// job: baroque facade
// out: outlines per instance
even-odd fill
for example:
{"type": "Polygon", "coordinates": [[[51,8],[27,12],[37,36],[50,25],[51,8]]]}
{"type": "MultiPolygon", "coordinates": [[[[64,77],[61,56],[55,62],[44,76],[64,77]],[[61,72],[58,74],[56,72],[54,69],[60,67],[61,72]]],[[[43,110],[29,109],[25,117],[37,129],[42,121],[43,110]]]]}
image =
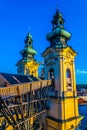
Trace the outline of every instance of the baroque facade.
{"type": "Polygon", "coordinates": [[[75,73],[75,66],[74,61],[75,63],[75,57],[77,54],[72,48],[72,47],[68,45],[68,41],[71,37],[71,33],[65,30],[64,26],[64,22],[65,22],[61,13],[57,10],[56,13],[53,18],[52,23],[52,31],[46,35],[47,40],[50,42],[50,46],[42,53],[42,55],[44,58],[45,65],[44,68],[44,75],[45,79],[47,79],[54,78],[55,80],[54,96],[50,96],[54,98],[55,99],[49,99],[51,105],[50,106],[49,115],[47,119],[47,130],[54,130],[52,129],[59,130],[71,130],[71,129],[75,130],[80,122],[82,118],[79,114],[78,109],[78,99],[76,89],[76,83],[75,78],[76,80],[75,73]]]}
{"type": "Polygon", "coordinates": [[[37,52],[34,48],[33,50],[33,41],[32,37],[30,33],[28,33],[28,35],[26,37],[25,42],[25,46],[23,50],[21,51],[20,52],[21,56],[22,54],[22,59],[18,61],[16,65],[17,65],[17,71],[19,75],[33,75],[34,77],[38,77],[38,71],[39,63],[34,59],[34,55],[38,53],[37,52]]]}
{"type": "Polygon", "coordinates": [[[68,45],[68,41],[71,37],[71,33],[65,30],[64,25],[65,20],[64,19],[62,14],[57,10],[54,16],[53,15],[52,26],[52,31],[46,35],[47,39],[50,43],[50,45],[42,54],[42,55],[44,59],[44,80],[37,78],[38,76],[38,70],[39,64],[34,58],[34,56],[37,52],[33,48],[33,40],[31,35],[29,32],[28,34],[25,41],[25,45],[24,49],[20,52],[22,56],[22,59],[17,62],[17,69],[18,75],[13,74],[1,73],[0,74],[0,109],[1,111],[0,122],[5,130],[40,130],[38,129],[45,130],[76,130],[81,121],[83,117],[79,115],[78,106],[78,99],[76,90],[75,63],[75,57],[77,54],[72,48],[72,47],[68,45]],[[2,123],[5,122],[7,123],[2,123]]]}

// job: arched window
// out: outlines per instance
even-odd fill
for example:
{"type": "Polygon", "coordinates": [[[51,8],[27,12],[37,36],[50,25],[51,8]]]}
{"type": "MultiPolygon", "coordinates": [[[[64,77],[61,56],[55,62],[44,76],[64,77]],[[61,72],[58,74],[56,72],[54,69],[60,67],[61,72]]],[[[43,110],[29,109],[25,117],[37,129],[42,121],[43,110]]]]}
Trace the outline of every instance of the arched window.
{"type": "Polygon", "coordinates": [[[66,83],[67,89],[68,91],[72,91],[72,87],[71,74],[71,70],[68,68],[66,71],[66,83]]]}
{"type": "Polygon", "coordinates": [[[51,68],[48,73],[48,79],[52,78],[53,75],[54,77],[54,70],[55,69],[51,68]]]}
{"type": "Polygon", "coordinates": [[[67,69],[66,72],[66,76],[67,78],[71,78],[71,73],[70,69],[67,69]]]}

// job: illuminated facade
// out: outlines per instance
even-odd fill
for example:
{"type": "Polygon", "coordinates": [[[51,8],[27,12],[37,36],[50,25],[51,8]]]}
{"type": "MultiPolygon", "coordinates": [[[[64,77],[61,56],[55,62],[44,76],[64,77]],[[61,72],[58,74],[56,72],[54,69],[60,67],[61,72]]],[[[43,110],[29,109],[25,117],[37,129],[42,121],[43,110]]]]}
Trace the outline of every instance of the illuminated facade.
{"type": "Polygon", "coordinates": [[[0,75],[0,86],[1,84],[0,93],[0,124],[1,128],[5,129],[6,130],[76,130],[78,127],[83,117],[79,115],[78,108],[78,99],[76,89],[75,64],[74,64],[77,53],[69,46],[67,42],[71,37],[71,33],[70,33],[64,29],[64,20],[62,14],[61,15],[57,9],[56,13],[53,18],[52,23],[53,27],[52,28],[52,32],[48,33],[47,35],[47,39],[50,43],[50,46],[44,51],[42,55],[44,58],[44,67],[43,71],[45,81],[35,77],[38,77],[38,69],[39,65],[38,63],[34,58],[34,56],[37,52],[33,49],[32,42],[33,42],[32,37],[29,32],[28,34],[25,41],[25,45],[24,49],[20,52],[22,56],[22,59],[18,61],[17,66],[18,75],[2,73],[0,75]]]}
{"type": "Polygon", "coordinates": [[[80,122],[82,118],[79,114],[78,109],[78,100],[76,90],[75,71],[74,60],[75,62],[75,57],[77,54],[67,43],[67,42],[71,37],[71,33],[67,32],[64,28],[64,20],[62,14],[61,15],[57,9],[56,13],[53,18],[52,23],[53,27],[51,32],[47,34],[47,40],[50,41],[50,46],[44,51],[42,55],[44,58],[45,65],[44,68],[44,75],[45,79],[49,79],[53,77],[54,77],[55,81],[54,96],[50,96],[53,97],[53,98],[49,100],[50,102],[50,107],[49,114],[47,120],[47,130],[71,130],[71,129],[75,130],[80,122]]]}
{"type": "Polygon", "coordinates": [[[34,55],[37,54],[37,51],[33,49],[33,40],[31,35],[30,34],[29,32],[28,34],[25,41],[25,45],[24,49],[19,53],[22,55],[22,59],[18,61],[17,65],[16,63],[17,67],[17,71],[19,75],[33,75],[34,77],[38,77],[38,71],[39,63],[34,59],[34,55]]]}

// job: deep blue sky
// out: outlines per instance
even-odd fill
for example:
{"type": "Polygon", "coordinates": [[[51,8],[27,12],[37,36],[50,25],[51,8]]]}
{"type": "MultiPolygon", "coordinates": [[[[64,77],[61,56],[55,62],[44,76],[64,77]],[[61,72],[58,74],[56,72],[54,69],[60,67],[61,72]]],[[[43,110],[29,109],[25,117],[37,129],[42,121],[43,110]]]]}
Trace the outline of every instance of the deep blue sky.
{"type": "Polygon", "coordinates": [[[47,46],[49,46],[49,42],[46,41],[46,34],[51,31],[52,27],[51,22],[53,16],[56,11],[57,7],[63,15],[66,22],[65,21],[65,26],[66,30],[72,33],[72,37],[68,44],[72,46],[78,53],[78,55],[76,59],[76,69],[77,83],[87,83],[87,0],[0,0],[0,72],[3,72],[16,73],[16,67],[15,65],[17,62],[21,57],[19,53],[19,51],[23,49],[24,45],[24,41],[30,26],[30,31],[33,37],[34,41],[34,47],[38,52],[37,56],[35,57],[38,61],[42,61],[41,55],[40,55],[47,46]]]}

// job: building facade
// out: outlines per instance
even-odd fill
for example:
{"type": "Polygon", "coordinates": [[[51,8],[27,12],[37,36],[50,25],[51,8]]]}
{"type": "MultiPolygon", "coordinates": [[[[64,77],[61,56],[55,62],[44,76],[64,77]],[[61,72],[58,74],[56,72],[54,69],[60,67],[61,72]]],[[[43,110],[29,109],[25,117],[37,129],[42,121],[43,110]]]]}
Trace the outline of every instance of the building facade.
{"type": "Polygon", "coordinates": [[[68,41],[71,37],[71,33],[65,30],[64,26],[64,22],[65,22],[61,13],[57,10],[54,16],[53,15],[52,26],[52,30],[51,32],[47,34],[47,39],[50,43],[50,46],[44,51],[42,55],[44,58],[44,69],[43,71],[45,80],[42,80],[35,77],[38,77],[38,70],[39,64],[34,58],[34,56],[37,52],[33,48],[33,41],[32,37],[29,32],[28,34],[25,41],[25,45],[24,49],[20,52],[22,56],[22,59],[17,62],[17,67],[18,75],[13,74],[1,73],[0,74],[0,86],[1,86],[0,90],[2,97],[0,95],[0,110],[2,110],[2,114],[0,118],[0,124],[4,126],[4,128],[5,130],[5,123],[4,125],[3,124],[4,117],[8,123],[6,121],[6,129],[9,130],[17,129],[24,130],[35,130],[39,129],[46,130],[77,130],[78,127],[83,117],[79,115],[78,106],[78,99],[76,90],[75,63],[75,56],[78,54],[68,45],[68,41]],[[47,80],[51,78],[53,80],[47,80]],[[53,81],[52,85],[51,81],[53,81]],[[4,101],[3,99],[4,96],[4,101]]]}
{"type": "Polygon", "coordinates": [[[19,75],[33,75],[34,77],[38,77],[38,71],[39,63],[34,59],[34,55],[37,54],[37,51],[33,49],[33,41],[32,37],[30,33],[28,33],[28,35],[26,37],[25,42],[25,46],[23,50],[21,51],[20,52],[21,56],[22,54],[22,59],[18,61],[16,65],[17,65],[17,71],[19,75]]]}
{"type": "Polygon", "coordinates": [[[78,100],[76,90],[76,83],[75,78],[76,80],[75,73],[75,66],[74,61],[75,63],[75,57],[77,54],[67,43],[68,41],[71,37],[71,33],[65,30],[64,25],[64,20],[62,15],[57,9],[56,13],[53,18],[52,23],[52,32],[48,33],[47,35],[47,39],[50,43],[50,46],[44,51],[42,55],[44,58],[45,65],[44,68],[44,77],[45,79],[49,79],[54,77],[55,81],[54,96],[53,98],[49,100],[50,102],[50,106],[49,115],[47,119],[47,130],[71,130],[71,129],[75,130],[80,122],[82,118],[79,114],[78,109],[78,100]]]}

